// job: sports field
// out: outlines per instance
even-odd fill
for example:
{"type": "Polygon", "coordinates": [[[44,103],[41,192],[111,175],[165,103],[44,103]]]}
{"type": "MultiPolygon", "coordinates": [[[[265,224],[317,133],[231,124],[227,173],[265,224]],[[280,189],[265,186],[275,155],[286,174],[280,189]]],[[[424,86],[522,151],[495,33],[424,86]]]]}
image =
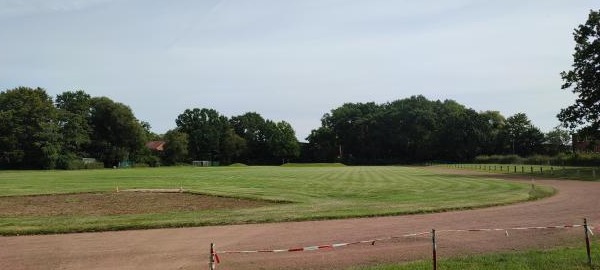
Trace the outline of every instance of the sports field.
{"type": "Polygon", "coordinates": [[[323,166],[291,167],[213,167],[207,168],[185,167],[74,171],[5,171],[0,173],[0,208],[3,204],[7,209],[0,211],[0,234],[7,235],[42,233],[55,233],[171,227],[309,220],[421,213],[473,208],[518,202],[548,195],[554,191],[550,188],[537,186],[533,192],[530,185],[507,181],[438,173],[415,167],[361,167],[323,166]],[[162,189],[177,190],[181,188],[187,193],[169,193],[133,194],[127,189],[162,189]],[[14,210],[17,205],[26,205],[22,211],[14,210]],[[63,194],[59,196],[39,196],[44,194],[63,194]],[[173,207],[160,207],[172,203],[173,207]]]}

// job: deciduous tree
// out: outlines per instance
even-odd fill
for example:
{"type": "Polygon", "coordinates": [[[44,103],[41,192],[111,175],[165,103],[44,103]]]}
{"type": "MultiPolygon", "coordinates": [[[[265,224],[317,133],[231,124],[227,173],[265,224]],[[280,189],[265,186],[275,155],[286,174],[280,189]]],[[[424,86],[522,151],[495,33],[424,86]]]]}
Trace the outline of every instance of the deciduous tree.
{"type": "Polygon", "coordinates": [[[600,129],[600,11],[591,10],[585,23],[580,25],[575,29],[573,34],[576,45],[574,50],[572,70],[560,73],[564,83],[561,89],[569,89],[578,96],[574,104],[564,109],[558,114],[558,118],[564,123],[564,125],[573,129],[578,128],[586,128],[589,133],[594,133],[597,137],[600,129]]]}
{"type": "Polygon", "coordinates": [[[11,168],[20,168],[51,169],[55,167],[60,149],[57,111],[50,96],[41,88],[20,87],[0,93],[0,166],[11,168]]]}

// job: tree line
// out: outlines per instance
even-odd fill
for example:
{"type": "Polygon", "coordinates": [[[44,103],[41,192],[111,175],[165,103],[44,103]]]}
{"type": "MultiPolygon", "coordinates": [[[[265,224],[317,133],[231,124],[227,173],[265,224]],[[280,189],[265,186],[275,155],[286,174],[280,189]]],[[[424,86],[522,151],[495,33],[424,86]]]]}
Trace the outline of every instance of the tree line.
{"type": "Polygon", "coordinates": [[[524,113],[518,113],[507,118],[496,111],[478,112],[452,100],[440,101],[432,101],[422,96],[414,96],[409,98],[381,104],[371,103],[347,103],[323,115],[321,127],[312,131],[308,138],[308,147],[311,159],[323,162],[340,161],[353,164],[412,163],[430,161],[469,161],[479,155],[510,154],[525,156],[536,154],[555,154],[568,149],[569,133],[559,128],[545,134],[535,127],[524,113]]]}
{"type": "Polygon", "coordinates": [[[228,118],[213,109],[203,108],[185,109],[175,120],[176,127],[160,135],[151,132],[149,123],[138,120],[128,106],[105,97],[92,97],[83,91],[67,91],[52,98],[41,88],[20,87],[0,92],[0,167],[15,169],[74,169],[82,167],[84,158],[99,160],[106,167],[119,166],[122,161],[129,161],[150,166],[179,164],[199,160],[229,164],[237,162],[248,164],[279,164],[290,161],[301,162],[342,162],[353,164],[411,163],[436,160],[467,161],[479,155],[514,154],[525,156],[536,154],[554,154],[564,150],[570,138],[566,131],[557,128],[545,135],[522,112],[506,118],[496,111],[477,112],[451,100],[431,101],[420,95],[383,104],[367,103],[347,103],[322,116],[322,126],[312,131],[305,143],[299,143],[291,125],[284,121],[277,122],[264,118],[255,111],[228,118]],[[164,152],[152,151],[144,145],[153,140],[165,141],[164,152]]]}
{"type": "Polygon", "coordinates": [[[284,121],[274,122],[252,112],[229,119],[212,109],[187,109],[176,118],[176,127],[162,135],[158,135],[151,132],[149,123],[137,119],[129,106],[112,100],[106,97],[92,97],[83,91],[68,91],[60,94],[54,99],[42,88],[17,87],[0,93],[0,168],[19,169],[74,169],[84,167],[84,159],[92,159],[101,162],[104,167],[119,166],[124,161],[150,165],[188,163],[193,160],[219,161],[223,163],[241,162],[255,164],[270,164],[284,161],[299,155],[300,147],[291,124],[284,121]],[[154,152],[145,146],[148,141],[163,140],[167,143],[163,152],[154,152]]]}

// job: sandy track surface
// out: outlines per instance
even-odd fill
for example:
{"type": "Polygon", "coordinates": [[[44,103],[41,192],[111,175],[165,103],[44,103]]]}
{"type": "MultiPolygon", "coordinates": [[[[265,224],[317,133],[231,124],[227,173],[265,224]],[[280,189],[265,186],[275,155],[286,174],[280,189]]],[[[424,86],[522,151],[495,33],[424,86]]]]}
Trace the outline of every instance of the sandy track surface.
{"type": "MultiPolygon", "coordinates": [[[[511,205],[474,210],[405,216],[302,222],[202,227],[189,228],[30,236],[0,237],[0,269],[208,269],[209,245],[214,241],[218,251],[231,250],[283,249],[324,244],[341,243],[407,234],[432,230],[490,228],[507,228],[529,226],[545,226],[582,223],[582,218],[587,217],[593,225],[600,227],[600,182],[590,182],[550,180],[536,180],[536,184],[554,186],[559,193],[547,199],[511,205]]],[[[427,236],[417,236],[378,242],[374,245],[362,244],[328,250],[300,252],[244,254],[222,254],[218,269],[342,269],[354,265],[364,265],[429,258],[431,251],[431,239],[427,236]]],[[[577,228],[519,231],[511,231],[507,237],[504,232],[442,233],[438,235],[438,254],[442,257],[461,254],[517,250],[571,244],[575,241],[583,242],[583,229],[577,228]]]]}

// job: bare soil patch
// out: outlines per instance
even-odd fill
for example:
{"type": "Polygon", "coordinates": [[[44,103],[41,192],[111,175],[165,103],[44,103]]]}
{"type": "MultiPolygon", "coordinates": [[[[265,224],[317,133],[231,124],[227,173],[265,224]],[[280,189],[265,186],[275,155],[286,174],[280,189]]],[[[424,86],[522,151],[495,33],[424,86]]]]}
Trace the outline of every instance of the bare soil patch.
{"type": "Polygon", "coordinates": [[[201,195],[183,192],[108,192],[106,193],[90,193],[20,196],[0,197],[0,216],[44,216],[85,215],[110,215],[178,212],[209,210],[252,208],[272,204],[271,202],[201,195]]]}

